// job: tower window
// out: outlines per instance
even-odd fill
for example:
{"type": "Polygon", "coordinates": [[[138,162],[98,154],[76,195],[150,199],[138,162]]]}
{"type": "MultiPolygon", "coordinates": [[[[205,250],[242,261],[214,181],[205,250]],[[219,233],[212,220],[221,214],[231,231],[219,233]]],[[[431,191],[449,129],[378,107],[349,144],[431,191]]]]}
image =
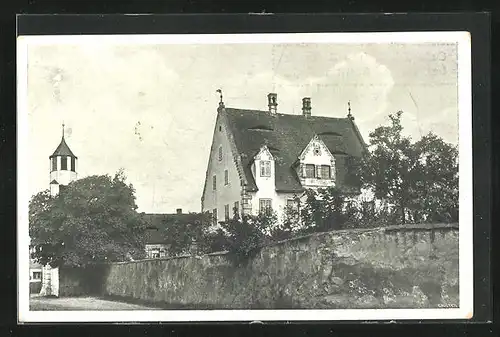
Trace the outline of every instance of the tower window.
{"type": "Polygon", "coordinates": [[[56,171],[57,169],[57,157],[52,157],[52,171],[56,171]]]}
{"type": "Polygon", "coordinates": [[[74,157],[71,157],[71,171],[75,172],[76,168],[76,161],[74,157]]]}
{"type": "Polygon", "coordinates": [[[225,170],[224,173],[224,184],[227,185],[228,185],[229,181],[228,180],[228,170],[225,170]]]}
{"type": "Polygon", "coordinates": [[[216,180],[216,175],[214,175],[213,178],[213,187],[212,185],[214,192],[216,189],[216,185],[217,187],[216,180]]]}
{"type": "Polygon", "coordinates": [[[218,150],[218,160],[221,161],[223,156],[222,150],[222,146],[220,146],[218,150]]]}
{"type": "Polygon", "coordinates": [[[61,170],[67,170],[67,157],[61,157],[61,170]]]}

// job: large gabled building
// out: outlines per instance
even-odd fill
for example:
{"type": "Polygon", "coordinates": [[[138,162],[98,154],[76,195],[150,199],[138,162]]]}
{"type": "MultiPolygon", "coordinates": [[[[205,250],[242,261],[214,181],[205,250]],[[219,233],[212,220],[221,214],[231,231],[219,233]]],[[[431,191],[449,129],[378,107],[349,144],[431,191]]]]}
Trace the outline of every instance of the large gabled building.
{"type": "Polygon", "coordinates": [[[349,184],[346,178],[350,171],[352,158],[361,157],[366,150],[366,146],[351,114],[350,107],[347,116],[343,118],[313,116],[310,97],[302,98],[302,115],[281,114],[277,112],[277,95],[272,93],[268,95],[268,111],[228,108],[220,99],[201,202],[201,210],[210,212],[217,223],[229,218],[236,212],[240,215],[247,214],[255,215],[262,211],[273,209],[281,219],[286,206],[294,207],[306,189],[333,186],[350,193],[358,193],[360,189],[349,184]]]}

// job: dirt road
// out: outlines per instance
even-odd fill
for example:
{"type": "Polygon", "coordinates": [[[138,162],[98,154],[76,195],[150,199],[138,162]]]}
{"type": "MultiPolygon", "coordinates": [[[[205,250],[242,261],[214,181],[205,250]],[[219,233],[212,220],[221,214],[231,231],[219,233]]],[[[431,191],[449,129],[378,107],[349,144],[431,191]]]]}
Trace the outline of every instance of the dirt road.
{"type": "Polygon", "coordinates": [[[34,295],[30,297],[30,311],[67,310],[158,310],[160,309],[140,305],[108,300],[92,297],[80,297],[58,298],[50,298],[34,295]]]}

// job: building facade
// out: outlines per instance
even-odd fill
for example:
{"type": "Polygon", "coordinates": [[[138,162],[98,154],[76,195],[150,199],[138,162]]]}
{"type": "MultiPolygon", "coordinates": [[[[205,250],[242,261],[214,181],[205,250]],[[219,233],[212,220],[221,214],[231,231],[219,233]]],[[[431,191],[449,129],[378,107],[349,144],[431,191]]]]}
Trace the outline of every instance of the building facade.
{"type": "Polygon", "coordinates": [[[358,193],[359,189],[351,184],[346,178],[350,172],[350,163],[352,158],[361,157],[366,150],[366,146],[351,114],[350,106],[346,117],[340,118],[313,116],[310,97],[305,97],[302,101],[302,115],[294,115],[278,113],[278,100],[276,93],[269,93],[268,98],[268,111],[241,109],[225,107],[221,95],[201,201],[201,212],[210,212],[215,222],[223,221],[232,217],[234,213],[256,215],[271,208],[281,220],[287,207],[298,207],[299,201],[304,194],[305,190],[333,186],[350,193],[358,193]]]}
{"type": "Polygon", "coordinates": [[[30,294],[32,293],[36,293],[36,294],[40,293],[40,292],[42,288],[42,265],[32,260],[31,262],[30,260],[30,273],[29,277],[30,287],[30,294]]]}

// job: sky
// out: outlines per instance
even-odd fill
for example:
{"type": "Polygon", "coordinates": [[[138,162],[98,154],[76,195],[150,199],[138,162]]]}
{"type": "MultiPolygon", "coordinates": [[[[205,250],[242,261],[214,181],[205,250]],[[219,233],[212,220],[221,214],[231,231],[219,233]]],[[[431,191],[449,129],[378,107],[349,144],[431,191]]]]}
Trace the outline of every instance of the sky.
{"type": "Polygon", "coordinates": [[[27,96],[30,170],[29,185],[31,196],[49,187],[49,157],[60,142],[64,121],[66,142],[78,158],[78,177],[114,173],[123,167],[129,183],[136,189],[138,211],[149,213],[174,213],[177,208],[193,212],[200,211],[200,204],[219,98],[216,89],[222,89],[226,107],[267,110],[267,93],[276,92],[278,96],[278,113],[300,114],[302,97],[311,97],[312,115],[342,117],[347,116],[347,102],[351,102],[352,113],[365,141],[369,142],[369,133],[378,126],[388,122],[387,115],[402,110],[404,132],[415,140],[431,131],[455,145],[458,141],[457,62],[457,44],[332,44],[269,44],[125,44],[79,43],[77,37],[73,44],[28,45],[27,96]]]}

